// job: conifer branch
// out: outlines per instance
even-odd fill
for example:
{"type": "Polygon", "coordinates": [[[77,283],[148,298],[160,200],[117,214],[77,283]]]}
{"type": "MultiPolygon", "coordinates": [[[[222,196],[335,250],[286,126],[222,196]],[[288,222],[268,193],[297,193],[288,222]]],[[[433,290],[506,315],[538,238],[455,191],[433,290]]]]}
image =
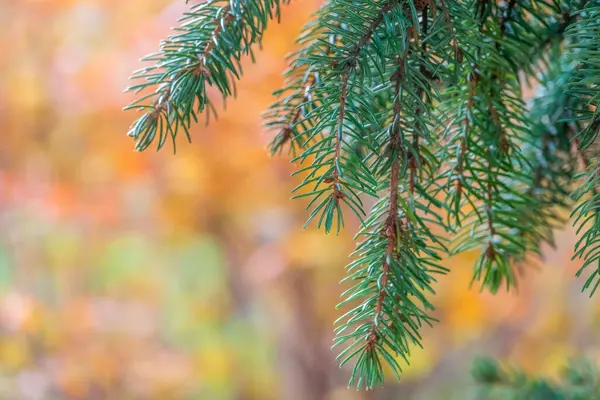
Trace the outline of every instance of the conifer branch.
{"type": "Polygon", "coordinates": [[[389,188],[389,207],[387,216],[383,228],[383,233],[387,238],[387,243],[385,255],[383,259],[382,274],[380,280],[380,287],[370,334],[367,340],[367,351],[373,351],[378,340],[377,328],[378,322],[382,320],[382,314],[390,272],[390,263],[392,259],[396,257],[395,246],[397,242],[397,231],[403,229],[397,226],[398,220],[398,192],[400,188],[400,159],[406,152],[402,144],[402,138],[400,132],[401,106],[401,83],[404,76],[404,60],[400,59],[398,62],[398,68],[391,79],[395,82],[393,109],[393,120],[391,129],[390,146],[391,170],[389,188]]]}
{"type": "Polygon", "coordinates": [[[301,121],[302,115],[306,115],[306,107],[310,104],[311,100],[310,94],[312,86],[316,80],[311,73],[310,81],[297,83],[299,92],[293,94],[284,101],[285,105],[276,104],[271,108],[271,113],[266,116],[272,121],[266,126],[275,126],[278,130],[278,132],[269,146],[271,154],[280,153],[285,146],[289,146],[289,150],[295,157],[296,153],[296,144],[299,140],[297,138],[296,127],[301,121]],[[284,112],[282,117],[278,114],[282,111],[278,108],[291,108],[290,112],[284,112]],[[301,98],[298,94],[301,93],[301,98]]]}
{"type": "MultiPolygon", "coordinates": [[[[524,208],[520,213],[519,221],[523,221],[519,229],[520,240],[527,244],[527,252],[540,256],[541,250],[540,246],[544,242],[554,245],[554,230],[564,225],[566,221],[561,210],[568,210],[572,202],[570,198],[576,167],[571,150],[570,139],[573,129],[572,123],[564,121],[576,100],[565,94],[569,74],[562,70],[560,65],[548,69],[540,74],[540,92],[532,102],[530,114],[531,128],[527,130],[520,149],[528,161],[528,168],[524,171],[531,181],[526,195],[535,201],[532,207],[524,208]]],[[[559,48],[555,47],[548,56],[557,58],[559,48]]]]}
{"type": "Polygon", "coordinates": [[[583,182],[579,189],[575,192],[575,200],[580,203],[573,209],[573,214],[576,218],[574,223],[577,228],[577,234],[581,235],[575,246],[575,252],[573,259],[579,258],[583,260],[583,264],[577,273],[578,278],[591,266],[593,267],[591,274],[589,274],[585,283],[583,289],[591,289],[590,295],[594,294],[600,284],[600,214],[598,211],[600,208],[600,194],[598,190],[600,186],[600,158],[595,158],[589,161],[589,166],[578,177],[583,182]]]}
{"type": "Polygon", "coordinates": [[[588,158],[586,151],[594,148],[600,129],[600,55],[597,50],[600,46],[600,29],[598,29],[598,20],[600,16],[600,3],[596,1],[587,1],[581,10],[572,13],[578,20],[567,28],[566,33],[568,42],[566,59],[574,64],[573,73],[570,78],[568,93],[578,100],[575,115],[569,121],[584,126],[572,139],[584,165],[584,171],[577,176],[583,184],[572,194],[578,203],[571,214],[575,219],[574,224],[580,237],[576,244],[573,259],[578,258],[583,259],[583,264],[577,274],[578,277],[591,266],[595,265],[583,286],[584,290],[590,288],[593,295],[600,284],[600,211],[600,158],[596,148],[593,159],[588,158]]]}
{"type": "Polygon", "coordinates": [[[465,180],[464,170],[465,166],[469,136],[471,124],[471,118],[473,111],[477,82],[477,65],[473,65],[473,69],[468,78],[468,95],[466,105],[466,109],[461,124],[463,127],[459,141],[456,165],[451,173],[454,180],[454,191],[453,195],[450,199],[450,204],[454,203],[453,211],[457,219],[458,226],[460,223],[460,212],[461,200],[463,192],[463,183],[465,180]]]}
{"type": "MultiPolygon", "coordinates": [[[[530,254],[541,255],[541,243],[553,241],[553,230],[565,224],[560,212],[577,203],[572,212],[579,235],[574,257],[584,261],[578,275],[591,270],[583,287],[594,292],[600,284],[600,162],[596,141],[600,128],[600,2],[596,0],[538,1],[530,0],[368,0],[357,2],[328,0],[305,26],[298,42],[299,49],[291,55],[284,85],[266,116],[266,125],[275,131],[270,153],[289,148],[303,181],[293,191],[295,197],[307,197],[308,224],[313,220],[328,233],[344,226],[343,209],[349,209],[362,221],[346,282],[351,283],[339,306],[351,308],[336,322],[334,346],[341,346],[340,363],[354,362],[350,384],[371,387],[383,381],[385,363],[400,377],[402,360],[408,363],[412,348],[421,345],[420,328],[432,324],[430,294],[434,292],[435,275],[448,272],[439,265],[440,255],[449,253],[446,240],[435,232],[456,225],[452,252],[475,249],[479,250],[473,278],[492,291],[516,285],[514,267],[530,254]],[[526,106],[521,89],[521,79],[537,84],[540,93],[526,106]],[[367,216],[362,203],[366,195],[376,199],[367,216]],[[577,157],[582,158],[583,171],[577,176],[577,157]],[[581,185],[570,198],[576,175],[581,185]],[[442,209],[448,209],[448,221],[444,219],[442,209]]],[[[260,40],[269,20],[279,16],[282,0],[212,0],[189,7],[174,35],[161,43],[159,52],[146,58],[154,64],[135,73],[139,82],[127,89],[137,94],[149,90],[127,108],[143,113],[129,131],[141,151],[156,141],[159,149],[182,130],[189,139],[192,120],[217,114],[207,88],[214,87],[225,100],[235,95],[235,82],[242,74],[241,61],[260,40]]]]}
{"type": "MultiPolygon", "coordinates": [[[[340,200],[361,219],[364,213],[359,193],[366,193],[375,196],[373,188],[377,183],[362,160],[350,150],[349,137],[362,140],[355,132],[358,128],[355,117],[349,119],[346,113],[347,107],[357,108],[357,103],[366,108],[370,107],[363,97],[368,96],[370,89],[360,83],[370,69],[361,68],[361,61],[375,31],[380,28],[385,16],[397,5],[398,0],[392,0],[382,5],[375,2],[370,10],[356,6],[356,12],[363,13],[373,12],[371,19],[368,24],[363,23],[363,30],[354,28],[339,34],[340,44],[330,43],[324,50],[321,40],[312,44],[306,53],[306,59],[299,58],[297,67],[308,63],[322,78],[321,84],[314,87],[313,95],[319,106],[314,108],[305,118],[314,118],[314,123],[305,130],[304,152],[294,159],[304,163],[310,157],[314,157],[312,165],[302,169],[298,172],[309,172],[302,183],[296,190],[304,189],[307,185],[314,185],[311,191],[299,195],[296,197],[313,197],[307,208],[314,206],[306,224],[318,217],[318,227],[323,226],[327,234],[335,227],[338,233],[344,223],[340,200]],[[344,168],[350,160],[358,166],[358,170],[344,168]],[[331,188],[328,195],[320,188],[320,184],[327,184],[331,188]],[[335,119],[331,118],[331,110],[334,110],[335,119]],[[317,203],[321,196],[325,197],[317,203]]],[[[331,7],[324,7],[318,19],[328,19],[337,12],[336,5],[332,3],[331,7]]],[[[377,125],[375,119],[371,118],[363,123],[377,125]]],[[[334,25],[329,27],[332,31],[340,28],[334,25]]]]}
{"type": "Polygon", "coordinates": [[[597,20],[600,16],[600,4],[594,1],[589,1],[583,9],[574,13],[580,16],[578,21],[567,28],[567,39],[569,43],[567,50],[567,59],[577,64],[569,86],[569,93],[585,100],[577,111],[576,121],[587,121],[585,128],[576,135],[579,144],[579,148],[584,150],[593,144],[600,132],[600,68],[597,63],[599,57],[595,51],[600,41],[600,32],[598,28],[597,20]]]}
{"type": "Polygon", "coordinates": [[[239,79],[242,72],[240,64],[242,56],[252,54],[252,46],[260,41],[270,19],[280,15],[281,0],[211,0],[191,6],[189,11],[180,19],[176,33],[161,43],[159,52],[148,56],[144,60],[154,64],[134,73],[132,79],[142,81],[126,89],[137,94],[146,91],[151,91],[124,108],[144,112],[130,128],[128,135],[134,138],[136,150],[141,151],[146,149],[157,139],[159,150],[170,136],[174,146],[179,129],[183,130],[190,141],[189,129],[192,120],[197,121],[199,114],[205,113],[207,124],[212,113],[216,116],[215,108],[207,94],[207,87],[214,86],[222,94],[223,100],[235,94],[235,79],[239,79]]]}
{"type": "MultiPolygon", "coordinates": [[[[398,45],[389,47],[391,52],[387,56],[393,91],[390,95],[390,113],[388,126],[380,135],[383,150],[371,168],[388,191],[374,205],[358,236],[365,240],[358,244],[355,254],[356,258],[348,267],[350,274],[346,280],[355,284],[343,294],[344,299],[339,306],[343,306],[360,299],[361,304],[353,308],[337,321],[335,346],[346,345],[338,357],[343,365],[353,359],[355,363],[350,384],[372,386],[384,380],[381,363],[384,359],[399,377],[402,369],[396,358],[408,361],[412,345],[421,346],[419,330],[423,324],[430,324],[434,321],[427,313],[434,308],[425,296],[425,292],[433,292],[434,274],[447,272],[438,263],[438,251],[446,251],[440,239],[431,232],[425,222],[430,209],[426,189],[428,177],[416,172],[421,163],[419,149],[432,145],[426,121],[432,112],[432,105],[425,94],[431,92],[432,81],[421,82],[418,76],[429,76],[436,55],[428,53],[427,8],[414,5],[421,14],[420,28],[409,19],[411,25],[399,26],[398,45]]],[[[403,18],[410,5],[396,14],[403,18]]],[[[441,223],[432,219],[432,223],[441,223]]]]}
{"type": "MultiPolygon", "coordinates": [[[[510,260],[521,258],[526,250],[525,243],[520,243],[511,238],[514,217],[520,214],[520,208],[534,201],[527,195],[525,177],[513,171],[526,163],[519,153],[511,150],[518,143],[526,118],[523,104],[515,100],[521,95],[517,75],[511,74],[512,66],[503,55],[503,35],[490,37],[489,28],[495,24],[493,5],[480,4],[479,15],[484,21],[473,20],[471,24],[478,27],[477,33],[463,34],[473,39],[461,41],[462,50],[472,60],[455,95],[450,95],[448,108],[460,110],[454,126],[450,131],[450,152],[446,162],[450,162],[451,168],[442,175],[448,180],[448,203],[452,205],[452,217],[462,229],[455,238],[455,252],[481,247],[481,253],[475,267],[474,279],[495,292],[504,282],[508,288],[516,283],[510,260]]],[[[510,2],[498,22],[500,32],[506,32],[517,2],[510,2]]]]}
{"type": "MultiPolygon", "coordinates": [[[[408,162],[410,171],[409,184],[409,190],[414,196],[417,179],[417,171],[418,167],[422,162],[419,147],[420,146],[419,142],[420,132],[424,130],[424,126],[421,126],[420,120],[416,120],[417,124],[415,133],[413,136],[412,150],[409,154],[409,158],[408,162]]],[[[426,4],[421,11],[421,35],[426,38],[428,34],[428,7],[426,4]]],[[[425,104],[429,100],[423,98],[425,91],[423,86],[419,86],[417,90],[417,97],[421,103],[425,104]]],[[[421,58],[426,59],[427,43],[423,40],[421,47],[421,58]]],[[[424,64],[422,62],[418,70],[422,76],[429,76],[428,72],[424,64]]],[[[419,103],[416,109],[416,114],[419,115],[424,111],[419,103]]],[[[419,41],[418,36],[415,40],[415,43],[418,47],[419,41]]],[[[413,20],[413,24],[418,23],[413,20]]]]}

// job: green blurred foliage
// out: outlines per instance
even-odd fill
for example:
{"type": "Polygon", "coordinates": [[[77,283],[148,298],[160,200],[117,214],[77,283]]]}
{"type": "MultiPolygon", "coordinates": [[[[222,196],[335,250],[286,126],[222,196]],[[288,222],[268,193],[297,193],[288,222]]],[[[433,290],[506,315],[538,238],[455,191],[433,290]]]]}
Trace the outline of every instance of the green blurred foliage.
{"type": "Polygon", "coordinates": [[[521,371],[511,371],[501,367],[498,362],[492,359],[478,359],[474,362],[472,374],[479,386],[475,398],[485,400],[589,400],[597,399],[600,395],[600,377],[596,368],[587,359],[572,359],[561,372],[557,380],[531,376],[521,371]]]}

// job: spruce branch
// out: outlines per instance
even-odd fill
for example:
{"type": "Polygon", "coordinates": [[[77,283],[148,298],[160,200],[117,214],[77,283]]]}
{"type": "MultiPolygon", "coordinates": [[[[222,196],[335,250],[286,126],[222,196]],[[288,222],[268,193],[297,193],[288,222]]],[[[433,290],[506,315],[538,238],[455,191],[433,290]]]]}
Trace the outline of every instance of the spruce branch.
{"type": "Polygon", "coordinates": [[[598,23],[600,16],[600,3],[590,0],[584,8],[573,13],[580,17],[577,22],[569,26],[566,33],[568,42],[566,58],[577,65],[569,85],[569,93],[584,100],[582,106],[577,110],[574,120],[587,122],[585,126],[576,136],[579,148],[585,150],[593,144],[600,131],[600,68],[599,64],[600,56],[597,49],[600,42],[600,30],[598,23]]]}
{"type": "MultiPolygon", "coordinates": [[[[509,21],[507,16],[513,9],[505,11],[499,23],[494,16],[494,6],[480,4],[486,9],[478,14],[484,17],[484,22],[473,19],[462,26],[460,45],[469,63],[456,89],[448,92],[448,109],[453,116],[447,138],[449,150],[444,161],[451,167],[442,173],[442,179],[447,180],[447,203],[451,205],[451,216],[461,229],[455,240],[455,252],[478,248],[482,251],[475,266],[474,279],[496,292],[504,283],[508,287],[515,285],[516,281],[511,264],[512,260],[521,256],[526,250],[524,243],[516,241],[511,237],[515,226],[514,219],[520,209],[531,203],[531,199],[520,188],[525,186],[524,176],[518,172],[518,168],[527,163],[516,150],[526,123],[525,107],[520,100],[520,85],[511,65],[503,53],[503,35],[495,36],[494,31],[504,32],[509,21]]],[[[512,2],[507,6],[516,7],[512,2]]]]}
{"type": "Polygon", "coordinates": [[[174,146],[177,134],[181,128],[191,141],[189,130],[192,120],[197,121],[199,114],[205,113],[207,124],[212,112],[216,118],[216,111],[207,91],[210,86],[215,87],[221,94],[224,101],[235,94],[235,80],[240,78],[242,71],[240,61],[244,55],[252,55],[252,46],[260,42],[269,20],[280,15],[281,0],[211,0],[190,7],[180,20],[175,33],[161,43],[159,51],[144,58],[153,64],[135,72],[132,78],[141,82],[125,89],[136,94],[150,91],[126,107],[144,113],[131,126],[128,135],[134,138],[136,150],[143,151],[158,139],[157,149],[161,149],[170,136],[174,146]]]}
{"type": "MultiPolygon", "coordinates": [[[[525,133],[522,144],[522,152],[528,161],[529,169],[525,171],[530,181],[527,195],[535,201],[535,206],[522,210],[519,219],[522,223],[518,233],[528,246],[527,252],[540,255],[542,242],[554,245],[553,231],[566,223],[564,215],[572,204],[570,196],[576,171],[576,163],[572,154],[570,140],[574,128],[570,122],[564,121],[577,100],[565,93],[570,75],[562,65],[551,64],[539,77],[540,87],[530,106],[530,128],[525,133]]],[[[556,45],[549,53],[549,57],[560,57],[560,48],[556,45]]]]}
{"type": "Polygon", "coordinates": [[[577,233],[581,235],[576,244],[573,259],[579,258],[584,261],[576,276],[579,276],[594,264],[594,268],[583,286],[584,290],[590,288],[593,295],[600,284],[600,221],[600,167],[597,149],[594,144],[600,130],[600,51],[600,28],[598,24],[600,17],[600,3],[596,1],[587,1],[581,9],[574,12],[577,22],[569,26],[566,31],[568,44],[565,58],[574,65],[570,78],[568,93],[578,100],[571,117],[567,121],[580,127],[572,138],[577,152],[582,160],[584,171],[578,175],[581,185],[572,195],[578,203],[572,212],[577,233]],[[592,151],[592,158],[588,156],[587,151],[592,151]]]}
{"type": "Polygon", "coordinates": [[[307,114],[306,108],[311,104],[311,89],[317,80],[312,73],[307,77],[303,76],[291,85],[294,92],[282,101],[273,105],[266,115],[267,121],[266,126],[273,127],[278,131],[269,147],[272,155],[280,153],[286,145],[289,149],[289,152],[296,156],[296,148],[304,145],[298,137],[297,125],[308,123],[301,118],[307,114]]]}
{"type": "Polygon", "coordinates": [[[591,288],[590,296],[594,294],[600,284],[600,214],[598,211],[600,208],[600,176],[600,158],[595,158],[589,161],[584,172],[577,176],[583,183],[574,194],[575,200],[580,203],[573,209],[573,214],[576,218],[574,223],[577,228],[577,234],[581,234],[575,246],[575,252],[573,259],[578,258],[582,259],[583,263],[577,274],[578,277],[591,266],[593,267],[592,272],[588,277],[583,287],[585,289],[591,288]]]}
{"type": "MultiPolygon", "coordinates": [[[[402,370],[398,360],[408,362],[411,348],[420,345],[420,328],[435,321],[429,314],[434,306],[427,300],[426,293],[433,293],[432,285],[435,281],[435,274],[447,272],[437,263],[440,259],[438,253],[446,251],[442,241],[425,223],[430,210],[430,199],[426,196],[428,180],[434,173],[419,173],[428,163],[421,158],[420,150],[433,145],[426,118],[432,117],[432,102],[428,100],[432,92],[432,80],[421,81],[440,65],[435,64],[435,54],[429,53],[428,5],[407,2],[399,15],[404,17],[412,7],[420,14],[419,19],[407,17],[408,24],[398,26],[398,46],[390,46],[386,57],[392,88],[388,125],[378,137],[382,151],[372,168],[386,191],[374,205],[358,236],[363,241],[358,244],[354,261],[348,266],[349,274],[346,280],[355,284],[343,294],[344,299],[338,307],[361,301],[337,321],[335,346],[345,346],[338,358],[342,366],[354,358],[355,362],[350,385],[373,387],[384,380],[382,361],[386,362],[399,377],[402,370]]],[[[442,26],[441,21],[434,17],[433,26],[442,26]]]]}
{"type": "MultiPolygon", "coordinates": [[[[358,118],[360,114],[349,116],[346,109],[370,108],[367,101],[372,96],[371,89],[363,80],[372,72],[364,50],[371,45],[372,36],[381,25],[385,17],[397,4],[398,0],[392,0],[383,4],[372,2],[368,6],[360,5],[350,6],[345,3],[332,2],[324,7],[318,15],[322,30],[337,35],[336,40],[325,44],[321,41],[312,42],[307,50],[294,60],[293,69],[311,68],[321,79],[318,85],[312,86],[311,101],[317,104],[304,118],[312,120],[302,133],[302,152],[296,159],[302,164],[310,160],[312,164],[299,170],[308,173],[296,191],[305,191],[295,197],[311,197],[308,208],[312,207],[307,224],[318,217],[318,227],[323,226],[326,234],[335,228],[338,233],[344,223],[341,206],[342,202],[360,218],[365,214],[359,193],[375,194],[372,188],[377,184],[365,163],[352,149],[351,140],[363,143],[368,147],[373,147],[360,133],[364,125],[377,125],[376,117],[368,115],[362,122],[358,118]],[[342,27],[331,18],[344,12],[352,12],[356,15],[363,15],[359,25],[342,27]],[[345,168],[348,163],[352,163],[358,168],[345,168]],[[329,189],[321,187],[329,184],[329,189]]],[[[296,115],[297,111],[290,108],[283,109],[279,107],[275,115],[290,111],[296,115]]],[[[307,104],[303,97],[302,105],[307,104]]]]}
{"type": "MultiPolygon", "coordinates": [[[[502,2],[487,0],[327,0],[304,28],[290,59],[283,88],[274,93],[277,98],[266,114],[266,126],[275,131],[270,148],[272,155],[288,148],[303,180],[293,191],[294,198],[307,198],[308,224],[314,220],[326,233],[343,228],[345,209],[350,209],[362,222],[345,281],[352,286],[344,292],[339,307],[350,308],[336,323],[334,345],[340,347],[340,364],[354,362],[351,385],[371,387],[384,381],[384,365],[389,364],[398,377],[413,348],[421,345],[421,328],[434,322],[431,313],[436,274],[448,272],[439,263],[443,254],[474,250],[479,253],[472,278],[492,291],[517,285],[516,269],[530,254],[540,256],[542,243],[553,243],[553,231],[565,223],[564,212],[577,202],[572,214],[580,236],[574,257],[584,260],[578,275],[591,271],[583,287],[593,293],[600,284],[600,159],[595,142],[600,129],[600,2],[596,0],[509,0],[502,2]],[[522,91],[523,81],[537,86],[538,94],[526,104],[522,91]],[[449,252],[442,230],[457,229],[449,252]],[[376,199],[367,214],[363,201],[367,196],[376,199]],[[578,175],[578,156],[584,166],[578,175]]],[[[217,89],[224,101],[235,94],[235,83],[242,75],[241,61],[260,41],[269,21],[278,16],[284,0],[212,0],[190,7],[173,35],[161,43],[159,52],[146,58],[153,64],[133,74],[139,82],[127,89],[142,96],[128,107],[143,113],[130,129],[138,150],[144,150],[156,141],[159,149],[182,130],[189,139],[192,121],[216,114],[209,88],[217,89]]]]}
{"type": "MultiPolygon", "coordinates": [[[[315,55],[320,53],[331,56],[330,47],[319,47],[319,42],[325,37],[328,43],[333,45],[337,40],[337,35],[333,32],[326,33],[324,27],[318,23],[320,14],[325,14],[329,11],[328,3],[324,3],[317,13],[313,16],[313,20],[304,26],[297,43],[301,48],[288,56],[289,68],[284,72],[285,81],[284,86],[273,93],[278,100],[271,105],[265,114],[265,125],[276,132],[274,139],[269,146],[271,154],[281,152],[286,146],[295,158],[298,152],[313,142],[306,140],[315,121],[306,116],[319,107],[315,94],[315,87],[321,85],[319,73],[314,66],[304,61],[312,54],[315,55]]],[[[336,26],[339,30],[339,22],[335,22],[336,26]]]]}

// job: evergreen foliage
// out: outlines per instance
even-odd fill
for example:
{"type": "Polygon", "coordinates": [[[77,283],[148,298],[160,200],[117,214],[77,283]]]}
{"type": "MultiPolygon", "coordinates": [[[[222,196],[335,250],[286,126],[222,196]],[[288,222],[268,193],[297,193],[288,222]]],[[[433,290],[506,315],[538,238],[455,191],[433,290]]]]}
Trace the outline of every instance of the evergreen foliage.
{"type": "Polygon", "coordinates": [[[558,380],[553,380],[530,376],[522,371],[514,370],[501,366],[498,362],[490,359],[478,359],[473,366],[472,374],[478,386],[474,398],[482,400],[586,400],[592,400],[597,399],[600,392],[600,378],[596,367],[584,359],[572,359],[562,371],[558,380]]]}
{"type": "MultiPolygon", "coordinates": [[[[539,253],[542,242],[553,243],[552,230],[563,225],[570,208],[580,235],[574,256],[583,259],[582,270],[588,277],[583,287],[594,292],[600,283],[600,164],[596,142],[600,123],[600,2],[596,0],[505,0],[327,0],[304,28],[295,53],[290,56],[284,87],[275,93],[276,100],[266,114],[266,125],[274,131],[271,153],[289,149],[301,180],[293,196],[307,200],[308,219],[327,233],[342,229],[348,210],[360,220],[361,226],[346,280],[350,285],[339,306],[347,311],[337,320],[335,346],[340,347],[339,363],[354,363],[351,385],[371,387],[382,382],[387,364],[400,378],[402,361],[408,363],[411,347],[420,346],[420,328],[435,321],[431,314],[436,275],[449,272],[438,263],[446,255],[472,249],[479,252],[472,279],[493,292],[517,285],[517,267],[539,253]],[[536,97],[524,99],[523,87],[537,87],[536,97]]],[[[182,131],[188,139],[191,122],[217,113],[206,89],[215,86],[225,99],[235,94],[235,81],[242,76],[241,58],[251,54],[271,19],[279,19],[283,0],[211,0],[190,7],[172,36],[161,43],[159,52],[145,58],[151,65],[135,73],[136,84],[128,89],[142,96],[128,107],[142,112],[129,131],[140,151],[155,143],[158,149],[182,131]]]]}

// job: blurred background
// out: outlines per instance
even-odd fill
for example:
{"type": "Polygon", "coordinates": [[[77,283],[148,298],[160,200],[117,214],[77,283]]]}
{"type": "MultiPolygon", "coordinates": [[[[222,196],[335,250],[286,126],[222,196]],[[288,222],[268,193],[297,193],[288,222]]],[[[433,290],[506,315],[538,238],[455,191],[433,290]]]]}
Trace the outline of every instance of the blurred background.
{"type": "Polygon", "coordinates": [[[518,292],[493,296],[469,288],[474,254],[464,254],[445,263],[453,272],[440,280],[434,303],[439,324],[424,332],[424,349],[415,349],[401,384],[391,378],[385,388],[361,393],[346,387],[349,370],[338,368],[330,346],[345,264],[352,249],[356,223],[339,236],[322,234],[311,227],[303,231],[305,201],[289,201],[291,189],[298,184],[287,156],[270,158],[265,148],[270,138],[261,126],[260,114],[271,101],[270,92],[281,85],[285,59],[303,25],[319,4],[318,0],[296,1],[285,9],[283,23],[270,28],[254,66],[248,60],[236,100],[229,102],[218,123],[194,128],[192,145],[180,140],[176,156],[170,151],[135,153],[126,132],[136,114],[120,111],[132,98],[122,93],[141,56],[154,51],[186,7],[184,0],[0,0],[0,367],[0,400],[109,399],[305,400],[438,399],[465,399],[471,385],[470,366],[475,355],[490,355],[538,374],[554,376],[571,356],[584,354],[594,361],[600,354],[596,336],[600,329],[600,307],[579,290],[584,281],[573,278],[578,264],[570,261],[575,236],[571,228],[557,234],[557,249],[546,248],[543,268],[526,267],[518,292]]]}

